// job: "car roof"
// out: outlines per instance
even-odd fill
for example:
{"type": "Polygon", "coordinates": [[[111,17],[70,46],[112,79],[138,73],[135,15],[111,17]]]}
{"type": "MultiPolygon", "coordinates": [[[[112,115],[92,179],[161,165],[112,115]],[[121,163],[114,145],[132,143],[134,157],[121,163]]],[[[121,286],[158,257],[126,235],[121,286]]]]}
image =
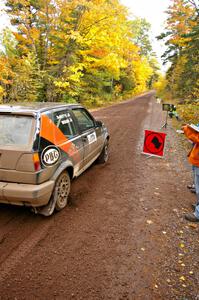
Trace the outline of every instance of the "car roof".
{"type": "Polygon", "coordinates": [[[65,108],[71,109],[80,107],[81,108],[82,106],[78,104],[68,104],[56,102],[40,102],[30,103],[26,102],[28,103],[13,103],[15,104],[10,103],[6,105],[0,105],[0,113],[6,113],[29,114],[33,115],[39,113],[40,113],[54,109],[58,109],[65,108]]]}

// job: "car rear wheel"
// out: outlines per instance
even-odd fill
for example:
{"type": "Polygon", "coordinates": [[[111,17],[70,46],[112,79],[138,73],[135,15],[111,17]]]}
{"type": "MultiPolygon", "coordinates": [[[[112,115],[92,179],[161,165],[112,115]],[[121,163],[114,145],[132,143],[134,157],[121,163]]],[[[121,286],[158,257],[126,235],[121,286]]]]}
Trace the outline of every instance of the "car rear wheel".
{"type": "Polygon", "coordinates": [[[67,204],[68,200],[68,196],[70,192],[71,182],[70,177],[67,171],[65,171],[61,173],[61,174],[58,178],[55,184],[53,195],[55,202],[55,208],[58,212],[59,211],[64,208],[67,204]]]}
{"type": "Polygon", "coordinates": [[[101,163],[106,163],[108,161],[109,155],[109,146],[108,141],[107,139],[104,145],[103,149],[100,155],[100,157],[99,155],[97,162],[103,164],[101,163]]]}

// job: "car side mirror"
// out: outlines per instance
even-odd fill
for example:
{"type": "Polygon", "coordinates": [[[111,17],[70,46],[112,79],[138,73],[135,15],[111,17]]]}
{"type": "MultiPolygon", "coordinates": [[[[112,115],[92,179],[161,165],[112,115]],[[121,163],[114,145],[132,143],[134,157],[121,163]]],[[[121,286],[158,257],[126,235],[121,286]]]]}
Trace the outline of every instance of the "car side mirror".
{"type": "Polygon", "coordinates": [[[103,125],[102,121],[96,120],[95,123],[95,127],[102,127],[103,125]]]}

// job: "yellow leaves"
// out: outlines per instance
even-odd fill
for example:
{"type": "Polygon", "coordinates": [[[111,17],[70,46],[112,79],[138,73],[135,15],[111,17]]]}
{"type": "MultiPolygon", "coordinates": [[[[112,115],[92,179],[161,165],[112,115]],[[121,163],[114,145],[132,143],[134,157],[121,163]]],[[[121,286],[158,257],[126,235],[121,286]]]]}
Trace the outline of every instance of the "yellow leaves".
{"type": "Polygon", "coordinates": [[[157,92],[158,95],[162,95],[163,94],[167,84],[168,83],[166,79],[163,75],[160,74],[159,77],[158,82],[157,80],[154,84],[153,82],[153,87],[157,92]]]}
{"type": "Polygon", "coordinates": [[[189,226],[190,227],[194,229],[198,228],[198,225],[193,223],[190,223],[188,224],[189,226]]]}
{"type": "Polygon", "coordinates": [[[95,99],[102,96],[102,92],[107,93],[109,99],[113,96],[117,96],[127,90],[131,93],[136,84],[136,92],[141,92],[147,88],[147,83],[153,71],[146,59],[141,58],[138,46],[135,45],[133,41],[132,25],[128,18],[127,9],[117,0],[108,1],[106,0],[76,0],[70,1],[60,0],[52,1],[48,0],[33,1],[30,9],[30,0],[19,0],[20,8],[16,11],[12,10],[11,14],[13,18],[19,20],[16,26],[17,30],[13,33],[16,39],[16,47],[19,60],[10,65],[16,66],[18,79],[20,83],[20,78],[29,84],[25,75],[26,70],[29,77],[30,72],[27,70],[36,65],[37,69],[46,74],[44,87],[42,92],[46,93],[46,97],[55,93],[59,96],[66,95],[76,96],[80,97],[88,94],[95,99]],[[34,65],[31,60],[25,60],[29,53],[34,54],[35,58],[34,65]],[[23,70],[23,76],[20,71],[20,63],[23,70]]]}
{"type": "Polygon", "coordinates": [[[59,64],[59,60],[58,60],[52,59],[54,60],[50,60],[49,63],[51,65],[58,65],[59,64]]]}
{"type": "Polygon", "coordinates": [[[0,85],[0,104],[3,97],[4,95],[5,97],[6,93],[3,87],[0,85]]]}
{"type": "Polygon", "coordinates": [[[104,57],[99,60],[96,61],[95,66],[96,68],[103,67],[107,69],[112,75],[115,79],[118,79],[120,74],[120,70],[121,68],[125,68],[127,65],[127,64],[120,56],[115,53],[109,53],[108,55],[104,57]]]}
{"type": "MultiPolygon", "coordinates": [[[[79,65],[73,65],[69,67],[69,70],[73,73],[77,73],[83,70],[84,68],[84,64],[82,63],[77,64],[79,65]]],[[[64,71],[64,73],[66,69],[65,67],[64,71]]]]}
{"type": "Polygon", "coordinates": [[[181,280],[179,281],[185,281],[187,279],[183,276],[182,275],[179,279],[181,280]]]}
{"type": "Polygon", "coordinates": [[[65,81],[66,82],[58,81],[54,81],[55,86],[61,88],[65,89],[69,87],[70,86],[69,82],[65,81]]]}
{"type": "Polygon", "coordinates": [[[69,68],[64,68],[64,73],[67,73],[66,79],[62,78],[60,80],[54,81],[55,86],[60,89],[63,90],[68,91],[68,93],[72,96],[76,96],[78,95],[77,90],[76,92],[74,88],[73,90],[73,86],[75,86],[81,82],[81,78],[83,75],[82,70],[83,72],[84,66],[84,65],[80,63],[79,64],[70,66],[69,68]]]}
{"type": "MultiPolygon", "coordinates": [[[[89,50],[87,49],[81,51],[82,55],[84,55],[84,61],[92,63],[92,68],[99,68],[103,67],[109,71],[115,79],[119,79],[120,69],[127,67],[127,63],[125,59],[125,51],[129,49],[127,45],[129,42],[128,36],[130,36],[130,26],[128,29],[128,23],[126,17],[126,11],[122,5],[120,5],[118,1],[114,1],[110,2],[103,0],[99,0],[86,3],[90,9],[86,10],[81,20],[81,23],[79,28],[81,33],[81,39],[77,41],[79,41],[85,46],[89,47],[89,50]],[[91,55],[98,60],[93,61],[89,61],[89,55],[91,55]]],[[[72,38],[76,40],[80,36],[76,33],[72,31],[72,38]]]]}
{"type": "Polygon", "coordinates": [[[12,73],[11,67],[9,63],[9,61],[6,57],[0,56],[0,79],[1,83],[6,84],[12,83],[11,82],[11,78],[13,75],[13,71],[12,73]]]}
{"type": "Polygon", "coordinates": [[[76,82],[80,82],[80,78],[84,75],[79,72],[76,73],[75,73],[69,76],[69,80],[76,82]]]}
{"type": "Polygon", "coordinates": [[[78,43],[83,43],[84,42],[84,38],[82,37],[80,32],[72,30],[70,32],[70,39],[76,41],[78,43]]]}
{"type": "Polygon", "coordinates": [[[77,92],[73,90],[69,90],[69,94],[73,97],[78,96],[78,92],[77,92]]]}
{"type": "MultiPolygon", "coordinates": [[[[194,104],[186,104],[179,106],[178,110],[180,115],[183,119],[184,121],[188,123],[190,122],[194,123],[196,122],[197,124],[197,121],[199,113],[199,107],[198,105],[193,103],[194,104]],[[195,122],[194,120],[195,118],[195,122]]],[[[195,224],[189,223],[188,226],[194,229],[198,228],[197,227],[197,224],[195,224]]]]}
{"type": "Polygon", "coordinates": [[[16,40],[20,42],[24,42],[26,38],[22,35],[16,32],[13,32],[14,37],[15,35],[16,40]]]}
{"type": "Polygon", "coordinates": [[[165,56],[166,60],[170,61],[171,65],[170,69],[167,73],[168,85],[166,89],[172,91],[172,97],[183,100],[187,97],[191,99],[197,99],[199,96],[199,89],[198,91],[196,80],[198,72],[197,68],[198,64],[197,37],[198,36],[197,17],[198,14],[196,6],[193,1],[173,0],[173,4],[169,8],[168,12],[168,16],[165,33],[167,31],[165,38],[165,43],[168,48],[167,54],[165,51],[165,56]]]}
{"type": "Polygon", "coordinates": [[[147,224],[151,225],[152,223],[153,225],[153,221],[151,220],[147,220],[147,224]]]}
{"type": "Polygon", "coordinates": [[[133,61],[132,64],[134,68],[134,71],[136,83],[136,89],[135,89],[137,93],[144,91],[147,89],[147,82],[152,74],[153,72],[153,71],[148,62],[146,58],[141,58],[143,59],[138,59],[137,61],[133,61]]]}
{"type": "Polygon", "coordinates": [[[120,84],[116,84],[114,88],[114,89],[115,94],[117,94],[121,92],[122,90],[122,85],[120,84]]]}
{"type": "Polygon", "coordinates": [[[180,264],[182,265],[180,266],[185,267],[185,264],[183,263],[180,264]]]}
{"type": "Polygon", "coordinates": [[[169,17],[167,21],[167,28],[176,34],[177,34],[179,39],[181,38],[181,35],[186,34],[191,26],[192,26],[194,11],[194,7],[192,7],[189,5],[184,5],[183,1],[174,1],[172,6],[170,8],[169,13],[169,17]],[[186,23],[185,21],[186,19],[186,23]]]}
{"type": "Polygon", "coordinates": [[[102,58],[106,56],[107,54],[108,56],[108,52],[107,49],[103,49],[97,48],[99,49],[95,49],[92,51],[92,55],[96,56],[94,57],[102,58]]]}
{"type": "Polygon", "coordinates": [[[81,78],[84,75],[82,71],[83,71],[84,67],[84,64],[80,63],[79,64],[70,66],[69,68],[64,67],[64,72],[70,71],[69,72],[70,75],[68,75],[68,81],[72,81],[78,83],[76,82],[80,82],[81,78]]]}
{"type": "Polygon", "coordinates": [[[40,31],[34,27],[30,29],[29,33],[30,37],[34,40],[39,38],[40,34],[40,31]]]}
{"type": "Polygon", "coordinates": [[[184,248],[185,247],[184,243],[181,243],[180,246],[180,248],[184,248]]]}
{"type": "Polygon", "coordinates": [[[3,87],[1,85],[0,87],[0,96],[2,96],[4,91],[3,87]]]}
{"type": "Polygon", "coordinates": [[[189,271],[189,274],[192,275],[195,273],[193,271],[189,271]]]}

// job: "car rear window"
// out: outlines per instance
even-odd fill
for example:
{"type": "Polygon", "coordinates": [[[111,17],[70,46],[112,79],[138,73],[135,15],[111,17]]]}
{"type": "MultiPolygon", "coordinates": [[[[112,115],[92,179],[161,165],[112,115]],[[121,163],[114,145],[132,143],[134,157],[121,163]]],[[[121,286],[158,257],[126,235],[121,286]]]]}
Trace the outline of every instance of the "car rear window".
{"type": "Polygon", "coordinates": [[[29,144],[30,143],[30,139],[32,135],[31,132],[33,124],[33,117],[29,116],[9,115],[4,114],[0,115],[0,145],[14,145],[25,146],[29,144]]]}

